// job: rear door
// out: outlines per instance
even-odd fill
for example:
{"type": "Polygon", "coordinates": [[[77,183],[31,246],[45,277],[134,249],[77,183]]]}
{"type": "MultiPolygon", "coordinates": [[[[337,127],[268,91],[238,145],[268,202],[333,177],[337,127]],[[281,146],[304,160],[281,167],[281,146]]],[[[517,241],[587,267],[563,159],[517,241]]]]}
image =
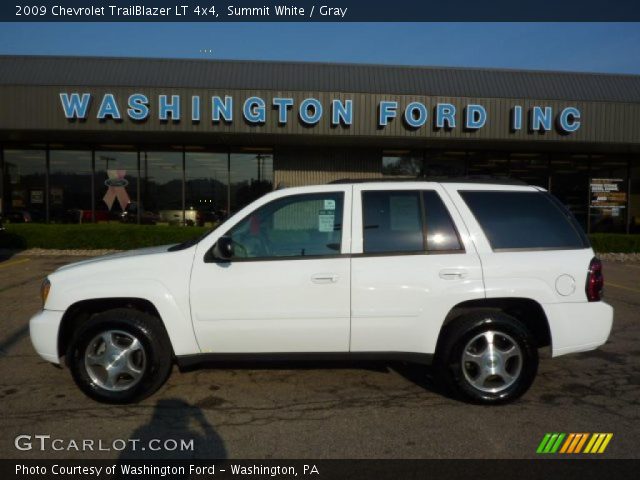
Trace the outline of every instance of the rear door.
{"type": "Polygon", "coordinates": [[[442,323],[450,309],[457,304],[466,300],[484,297],[481,267],[477,254],[459,215],[439,184],[421,183],[382,185],[355,185],[353,193],[354,212],[352,229],[352,312],[350,349],[358,352],[375,351],[433,353],[442,323]]]}

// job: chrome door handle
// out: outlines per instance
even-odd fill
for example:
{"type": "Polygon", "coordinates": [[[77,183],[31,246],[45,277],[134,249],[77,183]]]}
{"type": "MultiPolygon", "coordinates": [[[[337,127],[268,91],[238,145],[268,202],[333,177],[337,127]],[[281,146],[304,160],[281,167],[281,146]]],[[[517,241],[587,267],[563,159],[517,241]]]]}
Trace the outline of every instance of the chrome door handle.
{"type": "Polygon", "coordinates": [[[320,284],[336,283],[339,279],[339,275],[335,274],[325,273],[319,273],[321,274],[316,274],[312,275],[311,279],[313,283],[320,284]]]}
{"type": "Polygon", "coordinates": [[[459,269],[444,269],[439,272],[439,277],[446,280],[460,279],[465,278],[468,274],[467,270],[459,269]]]}

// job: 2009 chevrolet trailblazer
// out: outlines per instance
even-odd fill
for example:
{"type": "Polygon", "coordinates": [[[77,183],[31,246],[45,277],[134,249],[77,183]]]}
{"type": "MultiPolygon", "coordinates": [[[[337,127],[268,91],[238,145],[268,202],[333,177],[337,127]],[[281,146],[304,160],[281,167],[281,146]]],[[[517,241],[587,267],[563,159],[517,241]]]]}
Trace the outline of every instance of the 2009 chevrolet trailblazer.
{"type": "Polygon", "coordinates": [[[404,360],[434,364],[444,380],[457,395],[475,402],[498,403],[516,399],[530,387],[538,367],[538,348],[550,345],[553,356],[594,349],[608,340],[614,310],[601,300],[602,268],[576,220],[556,198],[538,187],[505,183],[407,182],[352,182],[277,190],[253,202],[199,241],[105,256],[62,267],[50,275],[42,285],[43,309],[30,320],[32,345],[43,358],[54,363],[66,362],[78,387],[95,400],[120,403],[140,400],[156,391],[166,380],[174,363],[183,365],[206,360],[344,356],[404,360]]]}

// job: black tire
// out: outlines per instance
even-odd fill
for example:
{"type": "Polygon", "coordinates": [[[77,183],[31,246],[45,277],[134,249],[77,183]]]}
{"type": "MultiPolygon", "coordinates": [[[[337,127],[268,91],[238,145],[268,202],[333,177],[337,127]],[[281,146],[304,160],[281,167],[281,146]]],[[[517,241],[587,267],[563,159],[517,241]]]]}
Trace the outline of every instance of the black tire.
{"type": "Polygon", "coordinates": [[[536,375],[538,366],[538,352],[536,339],[526,327],[515,318],[500,311],[488,311],[471,313],[455,320],[446,326],[436,352],[436,367],[443,382],[453,394],[467,401],[483,404],[498,404],[511,402],[519,398],[529,389],[536,375]],[[506,349],[512,342],[518,345],[520,355],[503,362],[505,376],[490,375],[486,381],[482,381],[481,370],[500,364],[501,355],[492,356],[487,349],[482,350],[482,343],[488,344],[487,338],[493,338],[497,345],[506,349]],[[463,362],[463,355],[465,351],[481,356],[482,360],[463,362]]]}
{"type": "MultiPolygon", "coordinates": [[[[89,397],[100,402],[120,404],[137,402],[153,394],[163,385],[171,372],[173,360],[172,348],[165,330],[159,319],[139,311],[126,308],[118,308],[95,314],[78,328],[74,333],[66,353],[66,361],[76,384],[89,397]],[[117,391],[105,388],[95,379],[87,368],[84,356],[98,335],[114,331],[123,333],[123,339],[133,338],[138,340],[144,354],[140,369],[141,373],[137,379],[129,381],[135,383],[128,387],[121,385],[115,388],[125,388],[117,391]]],[[[93,373],[94,367],[89,367],[93,373]]]]}

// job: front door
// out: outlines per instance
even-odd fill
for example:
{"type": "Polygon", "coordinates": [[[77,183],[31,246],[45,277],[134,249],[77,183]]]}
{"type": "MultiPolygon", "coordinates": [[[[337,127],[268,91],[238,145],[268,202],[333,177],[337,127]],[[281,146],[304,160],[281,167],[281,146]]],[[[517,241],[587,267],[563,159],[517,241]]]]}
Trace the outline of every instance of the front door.
{"type": "Polygon", "coordinates": [[[191,279],[191,307],[194,328],[203,353],[320,352],[347,352],[349,347],[350,297],[350,279],[349,238],[351,198],[350,187],[338,186],[330,192],[294,194],[277,192],[278,198],[259,201],[256,207],[237,221],[220,227],[223,231],[211,234],[231,236],[235,255],[227,262],[215,260],[198,248],[191,279]]]}

